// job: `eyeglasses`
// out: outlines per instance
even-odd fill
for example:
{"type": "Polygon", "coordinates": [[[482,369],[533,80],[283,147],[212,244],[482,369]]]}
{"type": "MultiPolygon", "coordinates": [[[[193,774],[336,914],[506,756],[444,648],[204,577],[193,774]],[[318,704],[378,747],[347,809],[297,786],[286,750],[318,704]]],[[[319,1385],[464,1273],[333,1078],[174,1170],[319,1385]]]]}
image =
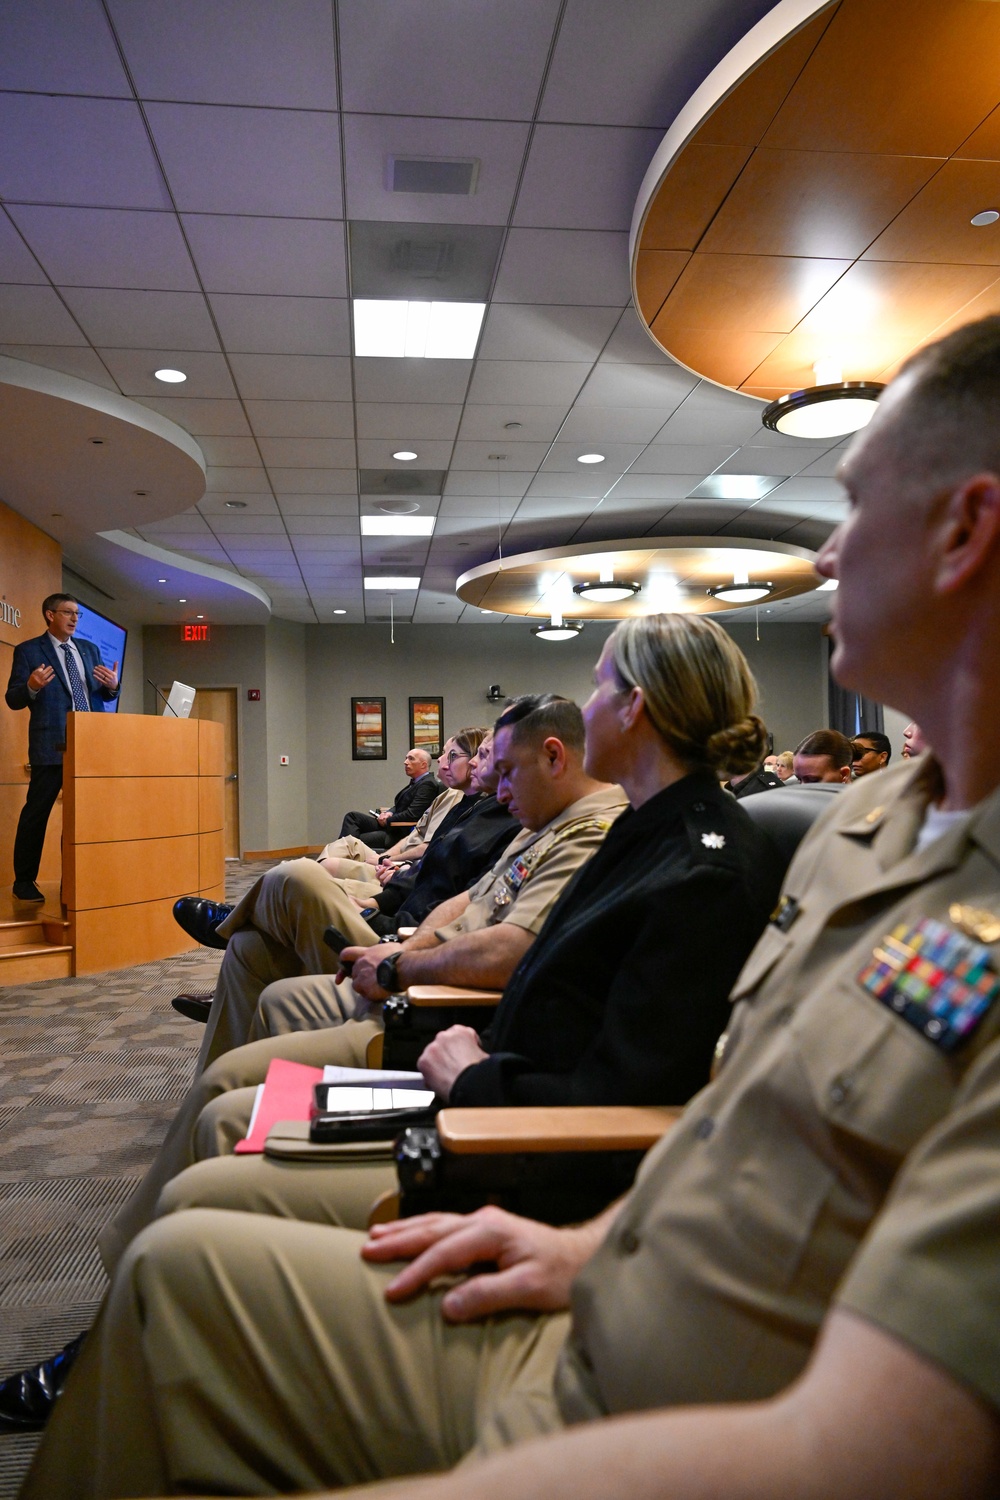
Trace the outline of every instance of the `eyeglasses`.
{"type": "Polygon", "coordinates": [[[468,760],[472,757],[467,753],[457,750],[453,750],[441,758],[450,763],[458,759],[463,759],[468,760]]]}
{"type": "Polygon", "coordinates": [[[63,615],[74,620],[79,618],[79,612],[75,610],[59,609],[53,613],[63,615]]]}

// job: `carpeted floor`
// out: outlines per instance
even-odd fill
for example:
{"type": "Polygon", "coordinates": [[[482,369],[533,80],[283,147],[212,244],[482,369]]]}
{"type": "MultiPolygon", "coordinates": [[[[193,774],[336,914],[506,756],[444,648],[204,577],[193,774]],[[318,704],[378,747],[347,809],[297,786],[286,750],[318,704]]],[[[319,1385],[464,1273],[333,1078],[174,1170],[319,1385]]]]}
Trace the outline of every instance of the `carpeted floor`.
{"type": "MultiPolygon", "coordinates": [[[[95,1243],[97,1230],[117,1211],[146,1169],[191,1078],[202,1028],[174,1012],[168,1001],[182,990],[211,991],[222,953],[201,948],[175,958],[92,976],[0,988],[0,1376],[48,1356],[91,1323],[106,1284],[95,1243]]],[[[27,1436],[0,1436],[0,1500],[15,1496],[37,1440],[27,1436]]],[[[235,900],[270,864],[227,864],[227,899],[235,900]]]]}

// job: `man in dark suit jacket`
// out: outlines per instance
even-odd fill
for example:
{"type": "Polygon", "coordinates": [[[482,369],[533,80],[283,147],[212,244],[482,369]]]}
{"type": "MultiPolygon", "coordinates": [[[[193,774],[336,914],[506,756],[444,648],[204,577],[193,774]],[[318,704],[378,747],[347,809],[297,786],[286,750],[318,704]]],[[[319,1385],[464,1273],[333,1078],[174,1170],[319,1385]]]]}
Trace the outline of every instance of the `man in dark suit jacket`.
{"type": "Polygon", "coordinates": [[[388,828],[392,822],[403,820],[416,822],[443,788],[431,772],[432,757],[424,749],[411,748],[404,760],[404,769],[410,780],[396,795],[392,807],[381,809],[376,815],[360,811],[350,811],[345,815],[340,832],[340,837],[355,836],[373,849],[386,849],[394,839],[388,828]]]}
{"type": "Polygon", "coordinates": [[[15,647],[6,696],[7,705],[14,710],[29,709],[29,758],[31,772],[26,802],[19,819],[14,848],[14,898],[35,903],[44,899],[36,883],[49,814],[61,787],[66,736],[66,718],[69,710],[103,712],[104,702],[118,696],[117,661],[111,669],[102,664],[97,647],[86,641],[73,641],[79,614],[78,601],[65,593],[49,595],[41,605],[48,632],[15,647]]]}

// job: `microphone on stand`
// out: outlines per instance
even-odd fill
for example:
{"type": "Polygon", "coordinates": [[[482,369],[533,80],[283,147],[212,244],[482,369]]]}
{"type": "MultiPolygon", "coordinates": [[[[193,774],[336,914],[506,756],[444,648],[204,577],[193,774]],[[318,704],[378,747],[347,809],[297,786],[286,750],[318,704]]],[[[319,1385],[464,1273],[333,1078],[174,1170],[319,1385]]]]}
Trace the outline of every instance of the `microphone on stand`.
{"type": "Polygon", "coordinates": [[[146,680],[147,684],[153,687],[154,691],[174,717],[179,717],[172,705],[155,683],[147,677],[146,680]]]}

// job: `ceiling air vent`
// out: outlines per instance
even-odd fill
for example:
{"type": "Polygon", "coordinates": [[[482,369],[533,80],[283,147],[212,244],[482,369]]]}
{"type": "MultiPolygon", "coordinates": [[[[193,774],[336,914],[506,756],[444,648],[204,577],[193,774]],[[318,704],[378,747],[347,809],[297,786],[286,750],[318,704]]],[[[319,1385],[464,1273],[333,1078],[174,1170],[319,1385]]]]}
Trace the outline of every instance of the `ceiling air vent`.
{"type": "Polygon", "coordinates": [[[443,489],[445,470],[409,470],[404,472],[399,470],[360,469],[359,473],[360,493],[366,496],[413,494],[440,496],[443,489]]]}
{"type": "Polygon", "coordinates": [[[388,190],[395,193],[470,196],[475,192],[479,168],[479,159],[459,159],[389,156],[387,163],[388,190]]]}

